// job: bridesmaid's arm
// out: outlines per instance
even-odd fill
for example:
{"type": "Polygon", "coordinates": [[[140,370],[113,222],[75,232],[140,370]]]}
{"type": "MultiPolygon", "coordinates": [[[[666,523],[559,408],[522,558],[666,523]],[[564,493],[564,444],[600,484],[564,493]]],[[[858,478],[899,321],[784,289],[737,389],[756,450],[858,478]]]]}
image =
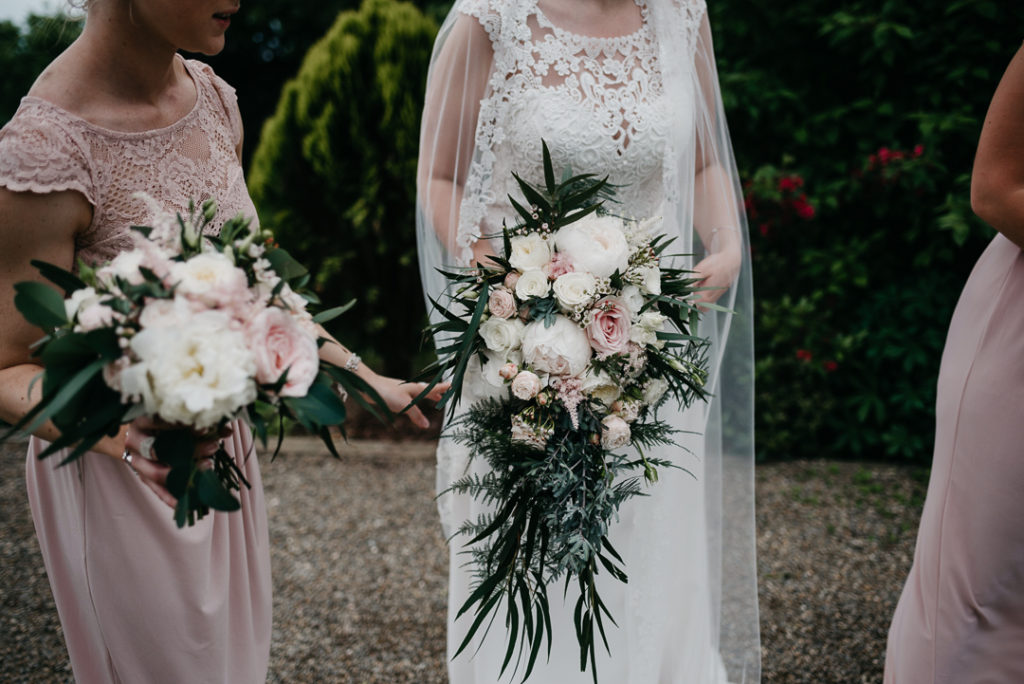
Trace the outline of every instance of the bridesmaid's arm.
{"type": "MultiPolygon", "coordinates": [[[[390,410],[397,412],[404,410],[410,421],[421,428],[429,428],[429,421],[419,408],[410,404],[426,387],[426,383],[410,382],[379,375],[361,361],[353,372],[371,386],[387,404],[390,410]]],[[[321,359],[337,366],[343,367],[353,358],[354,354],[327,332],[322,326],[318,326],[320,335],[330,341],[322,345],[320,352],[321,359]]],[[[442,383],[432,388],[426,399],[439,402],[441,395],[449,388],[449,383],[442,383]]]]}
{"type": "MultiPolygon", "coordinates": [[[[41,260],[71,270],[74,260],[76,234],[91,223],[92,208],[81,194],[73,191],[47,193],[13,192],[0,187],[0,332],[0,419],[11,424],[18,422],[41,398],[41,383],[32,381],[44,370],[30,355],[30,345],[43,337],[43,332],[26,321],[14,305],[14,284],[21,281],[42,280],[38,272],[31,264],[31,260],[41,260]]],[[[126,447],[138,455],[140,442],[148,436],[146,421],[141,421],[130,430],[126,424],[115,437],[104,437],[92,450],[119,460],[126,447]]],[[[173,506],[176,501],[165,488],[168,466],[139,457],[132,465],[143,482],[167,504],[173,506]]],[[[49,421],[34,432],[35,436],[48,441],[54,441],[61,433],[49,421]]]]}
{"type": "Polygon", "coordinates": [[[1024,48],[1021,48],[1009,65],[992,99],[983,127],[973,169],[971,187],[971,205],[976,214],[1020,247],[1024,248],[1024,48]]]}

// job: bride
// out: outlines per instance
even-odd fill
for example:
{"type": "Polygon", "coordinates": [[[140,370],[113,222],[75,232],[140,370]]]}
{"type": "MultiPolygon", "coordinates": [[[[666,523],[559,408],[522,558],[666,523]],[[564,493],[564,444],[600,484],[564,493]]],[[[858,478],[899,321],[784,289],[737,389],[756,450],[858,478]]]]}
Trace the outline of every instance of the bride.
{"type": "MultiPolygon", "coordinates": [[[[609,654],[599,649],[597,671],[602,681],[628,684],[758,682],[760,671],[753,527],[751,291],[748,244],[736,172],[723,114],[704,0],[457,0],[437,38],[428,79],[418,176],[418,231],[421,271],[426,293],[437,300],[446,284],[437,267],[483,262],[499,248],[487,239],[515,216],[507,196],[520,197],[512,172],[537,185],[542,181],[541,140],[547,141],[555,166],[607,177],[618,188],[613,213],[640,218],[662,215],[676,253],[702,278],[704,302],[716,301],[732,313],[710,309],[703,314],[699,333],[711,340],[710,400],[683,411],[665,405],[660,416],[682,431],[675,446],[655,454],[686,469],[665,470],[648,495],[626,502],[608,537],[627,562],[628,585],[602,574],[600,589],[618,626],[608,626],[609,654]]],[[[550,658],[536,666],[531,682],[590,682],[591,673],[581,673],[571,613],[576,597],[550,596],[554,635],[550,658]]],[[[448,666],[452,684],[497,682],[506,644],[500,620],[448,666]]],[[[470,592],[474,576],[462,552],[465,539],[451,538],[448,651],[452,656],[472,620],[453,619],[470,592]]],[[[442,493],[455,478],[486,467],[463,447],[443,438],[438,449],[438,490],[442,493]]],[[[442,524],[449,537],[461,522],[485,511],[479,501],[446,493],[438,498],[442,524]]],[[[466,378],[462,407],[494,392],[478,370],[466,378]]]]}

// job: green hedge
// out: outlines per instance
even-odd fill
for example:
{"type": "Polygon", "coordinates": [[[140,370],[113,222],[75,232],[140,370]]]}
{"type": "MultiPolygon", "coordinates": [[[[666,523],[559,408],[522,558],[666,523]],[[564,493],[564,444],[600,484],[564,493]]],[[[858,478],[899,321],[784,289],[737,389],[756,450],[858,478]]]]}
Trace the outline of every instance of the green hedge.
{"type": "Polygon", "coordinates": [[[865,0],[842,3],[806,0],[783,7],[739,0],[718,0],[711,4],[723,90],[740,167],[747,171],[756,299],[757,442],[760,458],[835,456],[928,460],[931,452],[935,379],[948,321],[970,268],[993,232],[972,216],[969,205],[970,168],[982,118],[1001,73],[1020,44],[1024,10],[1020,4],[980,0],[904,2],[865,0]]]}
{"type": "Polygon", "coordinates": [[[273,229],[279,241],[314,272],[314,286],[327,302],[338,304],[355,296],[358,305],[336,322],[334,332],[378,369],[403,376],[412,370],[425,317],[416,256],[414,210],[418,131],[428,63],[437,26],[411,4],[389,0],[366,0],[360,10],[342,12],[326,35],[310,49],[296,77],[285,85],[276,113],[265,126],[250,169],[249,186],[264,224],[273,229]]]}

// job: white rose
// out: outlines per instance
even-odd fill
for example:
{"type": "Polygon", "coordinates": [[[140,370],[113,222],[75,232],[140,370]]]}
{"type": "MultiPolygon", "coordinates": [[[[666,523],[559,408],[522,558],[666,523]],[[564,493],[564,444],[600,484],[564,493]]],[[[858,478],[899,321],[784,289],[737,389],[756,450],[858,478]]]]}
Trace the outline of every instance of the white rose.
{"type": "Polygon", "coordinates": [[[115,278],[123,279],[133,285],[144,283],[144,278],[138,268],[143,265],[145,255],[140,249],[132,249],[120,252],[109,264],[98,269],[96,275],[99,282],[110,288],[114,288],[115,278]]]}
{"type": "Polygon", "coordinates": [[[643,400],[645,404],[652,406],[657,405],[661,400],[669,388],[668,382],[661,378],[653,378],[646,385],[643,392],[643,400]]]}
{"type": "Polygon", "coordinates": [[[513,395],[522,400],[529,400],[535,397],[541,391],[541,383],[540,379],[536,374],[529,371],[522,371],[516,375],[512,383],[511,388],[513,395]]]}
{"type": "Polygon", "coordinates": [[[642,281],[641,286],[645,291],[653,295],[661,295],[661,272],[659,268],[655,266],[651,266],[641,270],[642,281]]]}
{"type": "Polygon", "coordinates": [[[586,333],[573,322],[564,316],[558,315],[550,327],[545,327],[544,321],[535,321],[526,326],[522,344],[522,349],[525,363],[535,370],[558,375],[578,375],[584,371],[590,360],[592,352],[586,333]]]}
{"type": "MultiPolygon", "coordinates": [[[[495,352],[505,353],[520,345],[524,329],[524,325],[518,318],[506,319],[492,317],[480,324],[478,331],[488,349],[495,352]]],[[[501,362],[504,363],[504,357],[501,362]]]]}
{"type": "Polygon", "coordinates": [[[608,374],[602,371],[597,373],[588,370],[583,379],[582,386],[582,391],[586,394],[610,407],[621,395],[621,389],[611,378],[608,374]]]}
{"type": "Polygon", "coordinates": [[[546,239],[540,233],[531,233],[525,236],[515,236],[510,239],[511,249],[509,261],[514,268],[520,271],[525,271],[542,268],[550,261],[551,255],[550,247],[546,239]]]}
{"type": "Polygon", "coordinates": [[[628,423],[619,416],[613,414],[605,417],[602,421],[602,446],[606,449],[617,449],[625,446],[629,444],[631,439],[631,432],[628,423]]]}
{"type": "Polygon", "coordinates": [[[522,300],[524,300],[535,297],[542,298],[547,296],[550,290],[550,285],[547,275],[542,271],[538,269],[533,269],[522,274],[515,286],[516,295],[522,300]]]}
{"type": "Polygon", "coordinates": [[[629,337],[630,341],[642,346],[655,345],[658,341],[656,331],[650,328],[638,325],[631,327],[629,337]]]}
{"type": "Polygon", "coordinates": [[[597,284],[595,278],[588,272],[572,272],[560,276],[554,281],[553,290],[560,305],[566,309],[572,309],[585,304],[592,300],[595,295],[597,284]]]}
{"type": "Polygon", "coordinates": [[[235,266],[231,259],[223,254],[215,252],[207,252],[196,255],[184,262],[177,262],[172,265],[170,275],[172,282],[176,283],[176,291],[211,306],[226,306],[249,298],[247,277],[245,272],[235,266]]]}
{"type": "Polygon", "coordinates": [[[641,293],[640,288],[635,285],[626,285],[622,291],[620,297],[625,304],[627,308],[634,317],[638,315],[646,300],[641,293]]]}
{"type": "Polygon", "coordinates": [[[624,234],[622,220],[608,216],[597,216],[593,214],[559,230],[555,238],[556,245],[559,252],[567,252],[577,271],[583,270],[589,272],[597,278],[609,277],[617,271],[623,272],[627,269],[630,250],[624,234]]]}
{"type": "Polygon", "coordinates": [[[186,317],[176,316],[174,312],[131,338],[130,349],[139,361],[121,372],[122,397],[132,401],[142,401],[148,415],[158,416],[169,422],[189,425],[201,430],[215,426],[221,419],[233,417],[241,409],[256,400],[255,361],[247,347],[244,333],[236,328],[226,313],[214,310],[207,310],[186,317]]]}

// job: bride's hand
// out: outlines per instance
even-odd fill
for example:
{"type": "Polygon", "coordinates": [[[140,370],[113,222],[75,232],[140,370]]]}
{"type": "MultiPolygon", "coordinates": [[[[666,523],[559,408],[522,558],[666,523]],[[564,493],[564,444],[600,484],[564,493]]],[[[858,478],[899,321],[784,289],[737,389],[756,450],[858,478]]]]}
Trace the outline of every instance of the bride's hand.
{"type": "MultiPolygon", "coordinates": [[[[390,410],[396,413],[404,413],[414,425],[424,429],[430,426],[429,420],[413,402],[428,385],[421,382],[409,382],[394,378],[377,375],[367,381],[385,402],[390,410]]],[[[442,394],[450,387],[450,383],[445,382],[437,385],[423,398],[435,402],[440,400],[442,394]]]]}
{"type": "Polygon", "coordinates": [[[478,262],[484,266],[497,267],[490,257],[495,254],[496,250],[489,239],[478,239],[473,245],[473,260],[472,265],[474,268],[478,262]]]}
{"type": "Polygon", "coordinates": [[[741,264],[741,257],[738,249],[727,249],[707,256],[694,267],[695,274],[700,280],[697,286],[703,288],[709,288],[698,292],[696,301],[697,305],[714,303],[733,285],[738,275],[741,264]]]}

